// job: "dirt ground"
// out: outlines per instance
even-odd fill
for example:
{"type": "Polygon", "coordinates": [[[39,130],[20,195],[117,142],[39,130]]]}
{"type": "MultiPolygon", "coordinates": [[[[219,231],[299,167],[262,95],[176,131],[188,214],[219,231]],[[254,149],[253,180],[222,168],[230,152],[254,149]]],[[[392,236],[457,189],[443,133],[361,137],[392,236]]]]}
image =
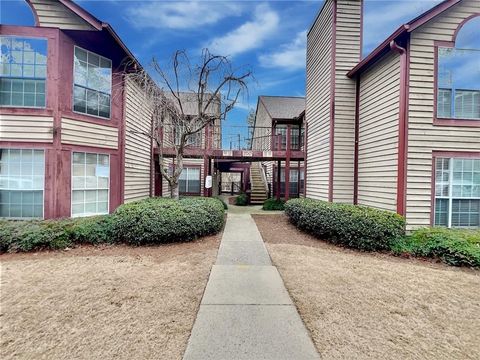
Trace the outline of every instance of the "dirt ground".
{"type": "Polygon", "coordinates": [[[370,254],[339,248],[300,232],[289,223],[285,215],[253,215],[274,263],[278,268],[323,359],[478,359],[480,351],[480,272],[450,267],[446,265],[413,259],[403,259],[384,254],[370,254]]]}
{"type": "Polygon", "coordinates": [[[188,243],[136,248],[124,246],[82,247],[67,251],[1,255],[0,359],[180,359],[183,355],[212,264],[214,263],[221,234],[188,243]]]}

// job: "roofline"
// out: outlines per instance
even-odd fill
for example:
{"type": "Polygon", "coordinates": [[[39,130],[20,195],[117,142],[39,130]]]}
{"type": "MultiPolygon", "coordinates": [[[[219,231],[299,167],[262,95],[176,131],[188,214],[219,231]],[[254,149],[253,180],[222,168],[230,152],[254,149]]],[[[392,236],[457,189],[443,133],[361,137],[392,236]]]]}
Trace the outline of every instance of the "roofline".
{"type": "Polygon", "coordinates": [[[269,97],[276,98],[290,98],[301,99],[305,99],[305,97],[299,96],[290,96],[274,95],[260,95],[257,97],[261,98],[265,98],[269,97]]]}
{"type": "Polygon", "coordinates": [[[413,31],[435,17],[463,0],[444,0],[444,1],[431,8],[407,23],[402,25],[396,30],[367,56],[348,72],[347,76],[351,78],[355,77],[359,73],[360,73],[370,64],[390,50],[390,43],[397,40],[400,36],[413,31]]]}
{"type": "MultiPolygon", "coordinates": [[[[307,38],[308,36],[309,35],[323,10],[328,0],[324,0],[322,5],[319,10],[318,10],[314,19],[312,23],[309,28],[308,32],[307,33],[307,38]]],[[[335,1],[337,0],[333,0],[335,1]]]]}
{"type": "Polygon", "coordinates": [[[125,52],[134,62],[141,69],[143,68],[140,63],[133,54],[124,43],[118,35],[111,26],[110,24],[101,21],[94,16],[90,13],[71,0],[59,0],[59,2],[65,6],[93,27],[99,31],[105,28],[108,32],[120,46],[125,52]]]}

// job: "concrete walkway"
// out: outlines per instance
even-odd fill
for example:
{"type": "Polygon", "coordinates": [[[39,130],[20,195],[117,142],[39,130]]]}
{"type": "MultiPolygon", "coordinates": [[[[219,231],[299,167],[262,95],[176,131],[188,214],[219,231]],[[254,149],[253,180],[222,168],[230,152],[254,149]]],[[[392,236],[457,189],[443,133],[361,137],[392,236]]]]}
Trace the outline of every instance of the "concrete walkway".
{"type": "Polygon", "coordinates": [[[254,221],[249,214],[229,213],[225,229],[219,250],[216,263],[213,267],[210,276],[183,360],[204,360],[211,359],[232,360],[243,359],[247,360],[267,359],[278,360],[283,359],[296,360],[320,358],[276,268],[272,265],[266,248],[254,221]]]}

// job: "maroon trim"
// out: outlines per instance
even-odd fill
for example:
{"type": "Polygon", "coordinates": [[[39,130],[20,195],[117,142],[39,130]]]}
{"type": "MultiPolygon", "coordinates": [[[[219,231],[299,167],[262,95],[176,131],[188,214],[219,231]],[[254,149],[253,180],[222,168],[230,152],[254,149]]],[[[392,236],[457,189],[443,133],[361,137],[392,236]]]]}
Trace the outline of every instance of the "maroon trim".
{"type": "Polygon", "coordinates": [[[396,41],[401,36],[414,30],[448,9],[463,0],[445,0],[439,4],[407,23],[402,25],[396,30],[376,48],[366,57],[347,73],[347,76],[351,78],[355,76],[359,71],[363,71],[370,63],[375,61],[386,52],[390,51],[389,45],[391,41],[396,41]]]}
{"type": "Polygon", "coordinates": [[[329,164],[329,178],[328,199],[330,202],[333,201],[333,184],[334,178],[333,174],[334,170],[334,144],[335,136],[334,138],[335,124],[335,95],[336,91],[335,87],[336,83],[335,81],[336,69],[336,34],[337,12],[337,0],[334,0],[333,9],[332,37],[331,69],[330,86],[330,128],[329,141],[330,145],[329,164]]]}
{"type": "Polygon", "coordinates": [[[461,29],[465,24],[466,23],[470,20],[476,17],[480,16],[480,13],[475,13],[462,20],[462,21],[458,26],[454,33],[453,37],[452,38],[452,42],[456,42],[456,39],[458,34],[461,29]]]}
{"type": "MultiPolygon", "coordinates": [[[[476,128],[480,127],[480,120],[465,119],[447,118],[437,118],[438,104],[438,47],[454,47],[455,45],[454,41],[434,41],[434,93],[433,126],[442,126],[465,127],[472,127],[476,128]]],[[[464,20],[457,28],[453,38],[456,38],[459,29],[466,21],[464,20]]],[[[469,19],[473,18],[470,16],[469,19]]],[[[479,15],[474,15],[474,17],[479,15]]]]}
{"type": "MultiPolygon", "coordinates": [[[[305,126],[304,139],[304,151],[305,155],[304,162],[304,196],[307,197],[307,172],[308,166],[307,168],[308,152],[307,154],[308,146],[308,124],[305,119],[304,126],[305,126]]],[[[303,118],[306,119],[306,117],[303,118]]]]}
{"type": "Polygon", "coordinates": [[[365,1],[361,0],[360,17],[360,45],[359,60],[360,62],[362,58],[363,48],[363,35],[364,17],[364,2],[365,1]]]}
{"type": "Polygon", "coordinates": [[[354,187],[353,200],[353,204],[358,204],[358,171],[359,149],[359,124],[360,118],[359,120],[360,90],[361,79],[359,75],[355,80],[356,82],[356,88],[355,111],[355,134],[354,136],[355,140],[354,145],[354,187]]]}
{"type": "Polygon", "coordinates": [[[436,158],[469,158],[480,159],[480,151],[474,152],[476,151],[471,151],[467,152],[463,151],[441,151],[433,150],[432,153],[431,181],[431,195],[430,218],[430,226],[434,226],[435,204],[435,185],[436,177],[435,179],[436,169],[436,158]]]}
{"type": "Polygon", "coordinates": [[[399,130],[397,172],[397,213],[405,217],[406,209],[406,187],[407,143],[406,145],[408,124],[407,119],[407,111],[406,107],[408,96],[407,88],[408,80],[408,68],[407,49],[400,46],[393,40],[390,44],[390,48],[399,54],[400,58],[400,78],[399,101],[399,130]]]}

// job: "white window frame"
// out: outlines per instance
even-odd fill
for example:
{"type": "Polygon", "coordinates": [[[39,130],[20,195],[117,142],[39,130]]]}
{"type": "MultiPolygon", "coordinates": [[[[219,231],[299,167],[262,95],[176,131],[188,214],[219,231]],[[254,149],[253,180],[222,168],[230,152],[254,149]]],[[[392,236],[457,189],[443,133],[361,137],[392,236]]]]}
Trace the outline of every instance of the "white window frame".
{"type": "MultiPolygon", "coordinates": [[[[42,217],[0,217],[1,218],[5,219],[18,220],[26,220],[39,219],[43,220],[45,217],[45,204],[46,172],[46,153],[44,148],[0,148],[3,150],[41,150],[43,153],[43,177],[44,175],[43,183],[43,187],[42,192],[43,190],[42,199],[42,217]]],[[[31,190],[32,191],[40,191],[36,189],[34,189],[36,190],[32,189],[31,190]]],[[[24,191],[27,191],[31,189],[24,189],[24,191]]],[[[11,191],[10,189],[6,189],[4,190],[11,191]]],[[[18,190],[23,191],[19,189],[14,189],[14,190],[18,190]]]]}
{"type": "Polygon", "coordinates": [[[72,112],[79,114],[96,118],[104,120],[112,120],[112,108],[113,86],[113,64],[112,60],[108,58],[86,49],[75,45],[73,52],[73,61],[72,72],[73,70],[72,79],[72,94],[71,98],[72,104],[72,112]],[[75,49],[78,48],[88,53],[91,53],[104,59],[110,61],[111,65],[111,73],[112,71],[110,82],[111,87],[110,100],[109,107],[110,105],[109,117],[104,117],[97,115],[93,115],[86,112],[74,111],[74,98],[75,94],[74,93],[76,85],[83,88],[88,89],[102,93],[104,92],[99,91],[92,88],[88,88],[81,85],[75,83],[75,49]]]}
{"type": "MultiPolygon", "coordinates": [[[[73,218],[85,217],[101,215],[106,215],[110,213],[110,202],[111,188],[110,184],[111,176],[111,158],[110,154],[106,153],[95,152],[81,151],[77,151],[73,150],[71,153],[71,174],[70,178],[71,182],[71,189],[70,193],[71,197],[70,202],[71,207],[70,210],[70,216],[73,218]],[[73,192],[75,191],[102,190],[106,190],[97,188],[93,189],[73,189],[73,170],[74,164],[73,157],[74,153],[92,154],[99,155],[104,155],[108,156],[109,162],[109,170],[107,196],[107,211],[103,213],[87,214],[83,213],[74,215],[73,212],[73,192]]],[[[86,167],[86,162],[85,165],[86,167]]]]}
{"type": "MultiPolygon", "coordinates": [[[[434,190],[433,219],[434,219],[433,224],[434,226],[436,223],[436,200],[441,199],[448,200],[448,210],[447,227],[452,229],[452,216],[453,200],[480,200],[480,197],[463,197],[453,196],[453,160],[480,160],[476,158],[452,157],[434,157],[435,162],[435,166],[434,171],[435,171],[434,178],[434,182],[433,186],[434,190]],[[437,196],[436,191],[436,186],[437,182],[436,173],[437,169],[436,167],[436,163],[438,159],[448,159],[449,163],[448,174],[449,174],[448,185],[448,195],[446,196],[443,195],[437,196]]],[[[453,228],[473,228],[466,226],[456,226],[453,228]]],[[[440,224],[436,226],[441,226],[440,224]]]]}

